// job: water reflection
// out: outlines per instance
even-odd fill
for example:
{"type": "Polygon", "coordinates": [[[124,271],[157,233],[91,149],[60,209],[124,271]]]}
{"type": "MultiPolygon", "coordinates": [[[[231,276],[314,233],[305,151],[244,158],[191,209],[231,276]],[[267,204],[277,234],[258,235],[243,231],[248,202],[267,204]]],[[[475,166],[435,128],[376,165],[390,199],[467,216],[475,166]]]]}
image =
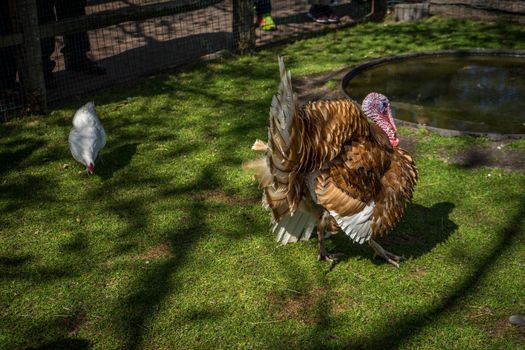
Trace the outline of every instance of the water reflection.
{"type": "Polygon", "coordinates": [[[525,134],[525,59],[512,57],[467,56],[469,57],[434,57],[416,58],[382,64],[360,73],[349,82],[345,89],[352,98],[360,101],[371,91],[383,93],[391,99],[396,118],[408,121],[448,129],[479,132],[518,133],[525,134]]]}

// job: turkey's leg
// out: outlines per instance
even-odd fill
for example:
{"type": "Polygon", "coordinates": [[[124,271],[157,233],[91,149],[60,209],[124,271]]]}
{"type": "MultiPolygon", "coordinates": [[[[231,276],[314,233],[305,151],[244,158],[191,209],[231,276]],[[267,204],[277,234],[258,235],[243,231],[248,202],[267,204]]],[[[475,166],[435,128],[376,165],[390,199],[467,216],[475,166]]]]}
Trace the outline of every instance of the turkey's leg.
{"type": "Polygon", "coordinates": [[[317,258],[318,260],[333,261],[344,255],[345,254],[339,253],[335,253],[329,254],[326,249],[324,244],[325,234],[325,229],[329,214],[325,212],[322,216],[317,226],[317,231],[319,248],[317,258]]]}
{"type": "Polygon", "coordinates": [[[370,239],[368,243],[374,251],[375,255],[377,255],[381,257],[391,264],[398,268],[399,268],[399,262],[404,259],[404,257],[393,254],[386,250],[382,247],[376,242],[372,239],[370,239]]]}

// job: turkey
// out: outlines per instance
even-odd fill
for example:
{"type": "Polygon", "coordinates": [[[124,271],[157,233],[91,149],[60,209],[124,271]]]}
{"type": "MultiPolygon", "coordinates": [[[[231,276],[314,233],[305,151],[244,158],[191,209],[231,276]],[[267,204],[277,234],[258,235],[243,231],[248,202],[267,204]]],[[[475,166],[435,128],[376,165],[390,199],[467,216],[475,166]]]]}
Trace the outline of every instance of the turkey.
{"type": "Polygon", "coordinates": [[[69,134],[69,144],[71,153],[76,160],[86,166],[86,170],[88,174],[93,174],[94,170],[95,162],[99,156],[99,153],[106,144],[106,134],[96,114],[94,102],[89,102],[77,110],[73,118],[73,127],[69,134]]]}
{"type": "Polygon", "coordinates": [[[409,153],[398,146],[399,142],[389,100],[381,94],[371,93],[363,100],[362,107],[350,100],[329,100],[310,102],[301,107],[292,89],[291,74],[285,71],[283,58],[279,57],[280,82],[278,90],[271,103],[267,143],[257,139],[251,149],[264,152],[265,156],[245,164],[245,169],[253,171],[263,191],[263,203],[272,213],[272,231],[277,234],[277,241],[283,244],[309,239],[315,229],[318,237],[318,260],[335,260],[340,254],[328,254],[324,244],[325,235],[336,234],[340,229],[354,242],[361,244],[367,242],[377,255],[398,268],[401,258],[382,248],[374,239],[392,230],[404,214],[407,204],[411,199],[418,175],[415,164],[409,153]],[[369,123],[367,117],[374,122],[369,123]]]}

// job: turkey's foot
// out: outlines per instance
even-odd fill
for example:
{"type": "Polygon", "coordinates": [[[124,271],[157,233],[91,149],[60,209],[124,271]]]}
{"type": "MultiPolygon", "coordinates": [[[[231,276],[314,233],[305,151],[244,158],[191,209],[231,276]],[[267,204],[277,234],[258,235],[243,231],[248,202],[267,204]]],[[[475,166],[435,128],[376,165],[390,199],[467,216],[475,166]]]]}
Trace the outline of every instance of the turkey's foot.
{"type": "Polygon", "coordinates": [[[370,239],[368,243],[369,243],[370,247],[374,250],[374,256],[379,256],[381,257],[389,263],[393,265],[398,268],[399,268],[399,262],[405,259],[404,258],[403,256],[398,256],[386,250],[382,247],[376,242],[372,239],[370,239]]]}
{"type": "Polygon", "coordinates": [[[324,246],[320,246],[319,249],[317,257],[317,260],[320,261],[322,260],[327,261],[333,262],[338,260],[339,258],[344,256],[344,254],[342,253],[328,253],[325,248],[324,246]]]}
{"type": "Polygon", "coordinates": [[[327,223],[330,216],[328,212],[325,211],[321,217],[318,224],[317,228],[317,232],[319,243],[319,248],[317,258],[318,261],[322,260],[327,261],[333,262],[337,261],[339,257],[345,255],[341,253],[333,253],[329,254],[326,250],[324,243],[325,235],[325,228],[327,223]]]}

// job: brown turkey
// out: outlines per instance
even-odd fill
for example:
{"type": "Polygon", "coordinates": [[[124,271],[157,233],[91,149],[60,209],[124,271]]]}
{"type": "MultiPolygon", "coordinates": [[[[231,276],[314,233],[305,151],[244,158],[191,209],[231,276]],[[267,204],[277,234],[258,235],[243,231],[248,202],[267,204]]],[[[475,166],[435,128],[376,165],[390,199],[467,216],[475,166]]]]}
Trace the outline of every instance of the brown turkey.
{"type": "Polygon", "coordinates": [[[397,267],[401,258],[383,249],[374,239],[393,229],[403,215],[407,204],[412,198],[412,192],[417,180],[417,170],[412,157],[400,147],[389,101],[385,96],[372,92],[363,100],[362,108],[351,100],[328,100],[311,102],[301,107],[293,91],[290,72],[285,71],[283,58],[279,57],[280,80],[278,94],[273,97],[270,110],[268,144],[258,139],[251,149],[265,153],[265,157],[246,163],[245,168],[255,171],[255,175],[263,191],[263,203],[272,211],[272,231],[277,234],[277,240],[283,244],[309,239],[315,228],[319,243],[318,260],[334,260],[341,254],[328,254],[324,245],[325,234],[333,234],[341,230],[354,242],[361,243],[368,242],[375,253],[397,267]],[[368,117],[375,123],[368,123],[368,117]]]}

